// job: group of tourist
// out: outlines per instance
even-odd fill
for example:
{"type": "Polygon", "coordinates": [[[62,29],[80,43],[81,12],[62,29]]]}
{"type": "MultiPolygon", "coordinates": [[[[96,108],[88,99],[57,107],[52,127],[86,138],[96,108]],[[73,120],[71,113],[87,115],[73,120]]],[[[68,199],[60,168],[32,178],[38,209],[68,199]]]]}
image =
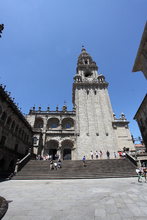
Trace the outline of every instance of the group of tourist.
{"type": "Polygon", "coordinates": [[[90,153],[91,159],[93,160],[95,156],[95,159],[101,158],[100,159],[103,157],[103,153],[100,149],[99,153],[97,150],[94,154],[92,150],[90,153]]]}
{"type": "MultiPolygon", "coordinates": [[[[98,158],[102,159],[103,157],[103,152],[100,150],[99,152],[97,151],[96,150],[94,154],[92,150],[90,153],[90,157],[92,160],[95,159],[100,159],[98,158]]],[[[126,157],[126,153],[121,151],[121,152],[116,153],[115,151],[114,154],[114,158],[116,159],[118,157],[123,158],[121,157],[125,158],[126,157]]],[[[83,156],[82,161],[83,161],[83,165],[85,168],[86,164],[86,156],[83,156]]],[[[107,159],[110,159],[110,153],[107,149],[106,154],[107,159]]]]}
{"type": "MultiPolygon", "coordinates": [[[[99,153],[97,150],[94,154],[92,150],[90,153],[90,156],[93,161],[94,157],[96,159],[100,159],[98,158],[102,159],[103,157],[103,153],[100,149],[99,153]]],[[[120,158],[125,158],[126,157],[126,153],[121,151],[117,153],[115,151],[114,153],[114,157],[112,158],[116,158],[115,159],[119,157],[120,158]]],[[[110,153],[107,149],[106,154],[107,159],[110,159],[110,153]]]]}
{"type": "MultiPolygon", "coordinates": [[[[36,160],[52,160],[54,158],[52,157],[54,156],[50,155],[47,154],[43,156],[41,155],[36,155],[36,160]]],[[[58,160],[59,156],[57,153],[55,156],[55,160],[58,160]]]]}
{"type": "MultiPolygon", "coordinates": [[[[98,158],[102,159],[103,157],[103,153],[100,149],[99,153],[97,150],[94,154],[92,150],[90,153],[91,158],[93,161],[94,157],[96,159],[100,159],[98,158]]],[[[107,149],[106,154],[107,159],[111,158],[110,157],[110,153],[107,149]]],[[[117,158],[117,155],[115,151],[114,154],[114,158],[117,158]]]]}
{"type": "Polygon", "coordinates": [[[47,155],[43,156],[39,155],[36,156],[36,160],[49,160],[50,168],[50,170],[56,170],[62,168],[62,164],[61,160],[57,154],[55,156],[55,162],[52,158],[52,155],[47,155]]]}

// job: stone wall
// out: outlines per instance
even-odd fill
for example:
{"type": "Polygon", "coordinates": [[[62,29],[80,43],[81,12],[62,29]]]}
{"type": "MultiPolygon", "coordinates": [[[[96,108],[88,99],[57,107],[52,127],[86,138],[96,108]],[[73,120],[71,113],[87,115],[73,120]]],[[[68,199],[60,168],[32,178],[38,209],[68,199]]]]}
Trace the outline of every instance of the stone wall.
{"type": "Polygon", "coordinates": [[[11,172],[14,168],[17,159],[21,158],[27,154],[29,150],[32,146],[32,139],[33,133],[31,127],[22,114],[13,101],[10,97],[1,84],[0,89],[0,162],[1,166],[0,167],[0,171],[4,170],[6,171],[11,170],[11,172]]]}

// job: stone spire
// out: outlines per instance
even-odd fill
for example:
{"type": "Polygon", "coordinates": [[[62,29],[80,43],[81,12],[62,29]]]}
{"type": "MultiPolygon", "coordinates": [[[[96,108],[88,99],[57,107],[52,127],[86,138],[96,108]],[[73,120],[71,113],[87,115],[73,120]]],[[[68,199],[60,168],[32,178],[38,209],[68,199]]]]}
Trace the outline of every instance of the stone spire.
{"type": "Polygon", "coordinates": [[[87,69],[87,74],[92,71],[95,70],[96,70],[97,72],[98,68],[96,64],[97,63],[93,61],[91,56],[89,55],[84,47],[82,47],[81,53],[78,58],[77,67],[77,74],[79,70],[80,71],[81,70],[86,71],[87,69]]]}

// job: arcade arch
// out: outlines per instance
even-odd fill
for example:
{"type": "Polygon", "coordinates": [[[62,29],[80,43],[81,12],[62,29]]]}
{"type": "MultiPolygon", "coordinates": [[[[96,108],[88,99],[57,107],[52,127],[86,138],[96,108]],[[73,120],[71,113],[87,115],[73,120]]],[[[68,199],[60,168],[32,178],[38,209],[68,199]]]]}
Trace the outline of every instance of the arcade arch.
{"type": "Polygon", "coordinates": [[[57,151],[59,146],[59,142],[56,140],[51,140],[47,142],[46,145],[45,152],[43,153],[48,154],[53,158],[51,159],[55,160],[56,159],[57,151]]]}
{"type": "Polygon", "coordinates": [[[47,123],[47,128],[50,129],[58,128],[59,126],[59,119],[55,118],[50,118],[47,123]]]}
{"type": "Polygon", "coordinates": [[[61,146],[62,152],[61,153],[63,160],[71,160],[72,158],[72,153],[73,145],[74,145],[72,141],[70,140],[64,140],[63,142],[62,140],[61,146]]]}
{"type": "Polygon", "coordinates": [[[44,122],[43,124],[43,119],[41,118],[37,118],[35,119],[34,128],[43,128],[44,122]]]}
{"type": "Polygon", "coordinates": [[[64,118],[62,121],[62,128],[65,129],[69,129],[74,127],[74,120],[71,118],[64,118]]]}

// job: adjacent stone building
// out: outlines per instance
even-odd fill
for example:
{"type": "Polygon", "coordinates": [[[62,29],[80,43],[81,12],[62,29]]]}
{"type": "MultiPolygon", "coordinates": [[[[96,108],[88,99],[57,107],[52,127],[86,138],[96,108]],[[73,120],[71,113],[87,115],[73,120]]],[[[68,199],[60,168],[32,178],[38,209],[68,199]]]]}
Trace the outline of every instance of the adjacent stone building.
{"type": "Polygon", "coordinates": [[[0,85],[0,173],[4,172],[6,173],[10,173],[14,171],[14,169],[17,159],[20,159],[24,157],[29,151],[32,147],[32,139],[33,135],[32,128],[18,108],[14,102],[10,97],[10,94],[7,93],[2,85],[0,85]]]}
{"type": "MultiPolygon", "coordinates": [[[[146,22],[144,29],[141,40],[137,54],[133,68],[132,72],[141,71],[144,75],[147,80],[147,24],[146,22]]],[[[146,94],[134,117],[134,118],[137,122],[140,129],[141,134],[143,139],[144,145],[145,143],[146,150],[147,152],[147,94],[146,94]]]]}
{"type": "Polygon", "coordinates": [[[128,125],[129,123],[123,113],[121,115],[118,119],[113,112],[107,88],[109,87],[103,75],[98,73],[98,67],[84,48],[83,48],[79,57],[78,58],[76,73],[74,77],[73,89],[72,93],[73,109],[72,111],[68,111],[66,105],[60,111],[57,106],[56,111],[50,111],[49,106],[46,111],[42,111],[40,107],[37,111],[34,107],[26,117],[33,128],[34,134],[34,153],[44,155],[48,154],[55,158],[56,153],[63,159],[79,160],[85,155],[87,159],[90,159],[90,151],[96,152],[101,150],[103,153],[104,158],[108,149],[112,158],[114,153],[126,147],[134,149],[133,144],[128,125]]]}
{"type": "Polygon", "coordinates": [[[146,148],[146,152],[147,150],[147,94],[146,94],[142,102],[135,115],[134,118],[137,122],[142,136],[143,142],[146,148]]]}
{"type": "Polygon", "coordinates": [[[67,111],[67,107],[63,105],[63,109],[60,111],[57,106],[56,111],[50,111],[49,106],[46,111],[42,111],[40,107],[37,111],[34,107],[26,117],[29,122],[33,128],[34,134],[34,148],[33,153],[36,155],[48,155],[46,154],[52,155],[53,159],[55,159],[55,155],[58,154],[63,159],[76,159],[75,151],[75,109],[72,110],[74,111],[67,111]]]}
{"type": "Polygon", "coordinates": [[[147,80],[147,22],[146,22],[142,36],[140,44],[138,50],[135,61],[133,68],[132,72],[133,70],[133,72],[142,71],[142,72],[147,80]]]}

